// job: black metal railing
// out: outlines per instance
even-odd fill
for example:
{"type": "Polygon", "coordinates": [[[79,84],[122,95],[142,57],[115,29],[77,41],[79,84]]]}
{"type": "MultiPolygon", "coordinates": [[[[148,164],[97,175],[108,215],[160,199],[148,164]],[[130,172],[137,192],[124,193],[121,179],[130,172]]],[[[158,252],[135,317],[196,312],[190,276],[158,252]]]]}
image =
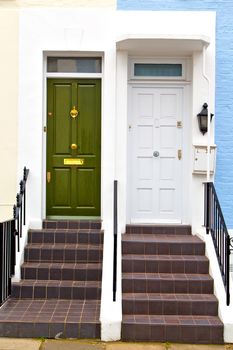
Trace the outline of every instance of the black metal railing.
{"type": "Polygon", "coordinates": [[[18,238],[17,243],[18,253],[20,250],[20,239],[22,236],[22,226],[25,225],[26,221],[26,182],[28,177],[29,171],[30,170],[25,167],[24,166],[23,173],[23,178],[20,182],[20,191],[16,196],[16,205],[14,205],[13,209],[13,213],[16,224],[16,234],[18,238]]]}
{"type": "Polygon", "coordinates": [[[118,188],[118,184],[117,180],[114,180],[114,188],[113,207],[113,216],[114,214],[113,227],[114,242],[113,251],[113,300],[115,303],[116,299],[117,281],[117,240],[118,220],[118,200],[117,196],[118,188]]]}
{"type": "Polygon", "coordinates": [[[1,263],[0,270],[0,305],[2,305],[11,294],[11,277],[15,274],[16,254],[16,236],[17,238],[17,246],[19,252],[20,246],[20,237],[22,237],[22,225],[26,223],[26,183],[29,172],[30,171],[24,167],[23,174],[23,179],[20,183],[20,191],[16,197],[16,204],[13,209],[13,219],[0,223],[0,259],[1,263]]]}
{"type": "Polygon", "coordinates": [[[229,305],[230,303],[230,259],[231,245],[231,241],[220,205],[214,185],[212,182],[205,182],[204,185],[204,225],[206,228],[206,233],[211,234],[220,269],[226,293],[226,304],[229,305]]]}

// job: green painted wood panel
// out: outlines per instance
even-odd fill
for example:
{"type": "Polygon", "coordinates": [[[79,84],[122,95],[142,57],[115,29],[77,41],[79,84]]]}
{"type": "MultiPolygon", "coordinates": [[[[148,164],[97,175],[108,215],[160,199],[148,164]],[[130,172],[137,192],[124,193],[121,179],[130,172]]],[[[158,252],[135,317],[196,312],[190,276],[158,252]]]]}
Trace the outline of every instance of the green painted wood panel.
{"type": "Polygon", "coordinates": [[[47,172],[51,172],[51,179],[49,183],[47,180],[46,196],[47,216],[100,216],[100,179],[101,171],[100,167],[101,153],[101,81],[98,79],[48,79],[47,86],[47,172]],[[64,159],[80,158],[84,161],[83,165],[64,165],[64,159]],[[78,117],[74,119],[70,117],[70,111],[75,105],[79,112],[78,117]],[[78,148],[75,150],[70,148],[71,144],[77,144],[78,148]]]}

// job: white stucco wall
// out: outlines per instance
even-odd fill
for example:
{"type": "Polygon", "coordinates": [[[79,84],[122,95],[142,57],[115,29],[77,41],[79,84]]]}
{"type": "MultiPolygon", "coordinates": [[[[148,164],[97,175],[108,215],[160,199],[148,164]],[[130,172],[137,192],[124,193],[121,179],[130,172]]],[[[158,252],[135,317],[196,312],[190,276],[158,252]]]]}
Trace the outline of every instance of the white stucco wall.
{"type": "Polygon", "coordinates": [[[0,131],[0,162],[1,166],[0,177],[0,221],[12,218],[12,207],[15,202],[17,171],[17,144],[18,140],[17,136],[18,118],[18,14],[17,10],[2,9],[0,3],[0,69],[1,85],[0,92],[1,96],[0,111],[0,122],[1,126],[0,131]]]}

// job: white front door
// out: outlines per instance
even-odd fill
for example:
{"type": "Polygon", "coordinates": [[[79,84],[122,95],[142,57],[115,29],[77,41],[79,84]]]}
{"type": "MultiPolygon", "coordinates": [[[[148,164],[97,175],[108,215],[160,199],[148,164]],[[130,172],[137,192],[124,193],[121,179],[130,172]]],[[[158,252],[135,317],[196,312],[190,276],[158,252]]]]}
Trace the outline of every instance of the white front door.
{"type": "Polygon", "coordinates": [[[129,125],[129,152],[128,157],[129,171],[128,184],[130,190],[129,197],[129,210],[130,222],[152,223],[161,222],[167,223],[171,222],[181,222],[182,206],[182,130],[183,108],[183,92],[182,88],[156,87],[144,87],[132,86],[131,91],[129,125]]]}

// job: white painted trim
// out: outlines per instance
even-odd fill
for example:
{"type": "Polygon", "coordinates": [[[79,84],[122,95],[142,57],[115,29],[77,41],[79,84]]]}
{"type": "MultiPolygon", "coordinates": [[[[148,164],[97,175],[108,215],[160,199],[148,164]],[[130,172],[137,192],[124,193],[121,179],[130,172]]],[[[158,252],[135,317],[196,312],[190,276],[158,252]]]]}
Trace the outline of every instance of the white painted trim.
{"type": "Polygon", "coordinates": [[[49,78],[84,78],[86,79],[91,78],[95,79],[98,78],[102,78],[102,73],[46,73],[46,77],[49,78]]]}
{"type": "MultiPolygon", "coordinates": [[[[159,223],[174,223],[191,224],[191,214],[192,210],[191,205],[193,204],[189,200],[191,191],[192,171],[192,163],[190,159],[190,156],[192,148],[191,120],[190,97],[190,89],[189,84],[181,83],[177,85],[177,82],[169,81],[159,83],[155,82],[148,84],[148,82],[141,82],[134,85],[131,80],[128,84],[128,113],[127,124],[130,125],[131,123],[132,90],[135,85],[138,87],[145,88],[149,86],[151,87],[158,88],[168,87],[173,88],[179,88],[183,90],[183,99],[182,103],[183,107],[183,128],[185,132],[183,130],[182,137],[182,154],[183,158],[182,167],[182,178],[181,201],[182,206],[181,211],[181,220],[174,220],[170,221],[157,219],[153,220],[143,220],[132,218],[130,216],[130,202],[129,198],[131,198],[130,188],[129,184],[131,180],[129,177],[128,160],[129,160],[131,151],[130,146],[129,137],[127,137],[127,202],[126,206],[127,210],[126,220],[128,224],[133,223],[143,223],[147,224],[152,223],[154,224],[159,223]],[[187,174],[190,174],[189,178],[187,174]],[[186,191],[183,190],[185,187],[186,191]]],[[[128,125],[127,128],[128,131],[128,125]]]]}

